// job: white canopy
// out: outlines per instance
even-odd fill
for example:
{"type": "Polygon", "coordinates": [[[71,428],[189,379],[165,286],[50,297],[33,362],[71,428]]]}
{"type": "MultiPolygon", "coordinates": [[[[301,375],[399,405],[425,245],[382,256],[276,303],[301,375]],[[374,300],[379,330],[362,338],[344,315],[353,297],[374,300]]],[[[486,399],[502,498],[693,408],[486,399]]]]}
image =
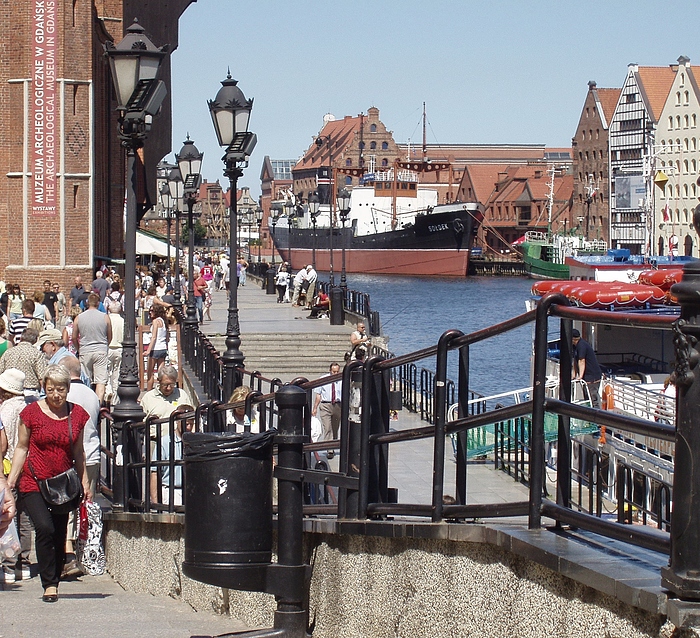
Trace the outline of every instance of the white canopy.
{"type": "MultiPolygon", "coordinates": [[[[136,242],[136,251],[137,255],[153,255],[161,257],[166,257],[168,253],[167,245],[167,241],[161,240],[147,234],[137,231],[136,242]]],[[[176,254],[176,250],[175,246],[171,245],[170,250],[171,257],[175,257],[176,254]]]]}

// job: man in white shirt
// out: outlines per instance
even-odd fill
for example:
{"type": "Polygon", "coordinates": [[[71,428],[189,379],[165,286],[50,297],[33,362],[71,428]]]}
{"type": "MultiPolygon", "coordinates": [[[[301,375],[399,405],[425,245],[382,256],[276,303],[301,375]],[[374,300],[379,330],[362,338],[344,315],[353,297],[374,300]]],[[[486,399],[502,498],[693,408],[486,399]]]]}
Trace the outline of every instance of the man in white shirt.
{"type": "MultiPolygon", "coordinates": [[[[341,401],[342,381],[334,381],[326,384],[316,389],[315,399],[311,415],[316,416],[318,411],[318,417],[322,425],[322,433],[320,439],[325,441],[337,439],[339,429],[341,413],[341,401]]],[[[340,372],[340,366],[336,361],[330,364],[330,371],[328,376],[335,375],[340,372]]],[[[332,450],[328,454],[328,458],[332,458],[334,454],[332,450]]]]}

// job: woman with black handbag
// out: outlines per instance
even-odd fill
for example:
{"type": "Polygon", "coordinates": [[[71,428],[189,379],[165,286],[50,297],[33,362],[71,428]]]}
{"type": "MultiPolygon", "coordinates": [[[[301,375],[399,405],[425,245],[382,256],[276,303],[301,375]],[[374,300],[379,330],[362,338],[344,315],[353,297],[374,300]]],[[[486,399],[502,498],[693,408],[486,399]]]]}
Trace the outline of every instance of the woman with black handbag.
{"type": "Polygon", "coordinates": [[[10,488],[19,482],[20,501],[34,523],[36,538],[36,552],[44,594],[42,598],[44,602],[56,602],[58,598],[58,585],[65,561],[65,542],[69,512],[76,508],[83,498],[92,500],[87,477],[82,432],[90,416],[80,405],[67,403],[67,396],[70,386],[70,374],[59,364],[46,367],[43,379],[46,397],[29,405],[20,413],[19,436],[8,481],[10,488]]]}

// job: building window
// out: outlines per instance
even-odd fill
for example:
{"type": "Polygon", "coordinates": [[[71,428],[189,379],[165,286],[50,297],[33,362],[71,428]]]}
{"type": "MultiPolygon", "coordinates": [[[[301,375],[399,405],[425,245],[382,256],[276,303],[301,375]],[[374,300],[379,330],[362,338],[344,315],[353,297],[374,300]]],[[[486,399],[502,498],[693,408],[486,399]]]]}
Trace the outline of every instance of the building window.
{"type": "Polygon", "coordinates": [[[586,135],[585,130],[582,130],[581,134],[582,136],[582,140],[585,141],[586,135]]]}
{"type": "Polygon", "coordinates": [[[696,122],[697,118],[695,113],[694,112],[691,116],[691,127],[694,128],[696,127],[696,122]]]}
{"type": "Polygon", "coordinates": [[[382,150],[388,150],[388,142],[384,141],[381,146],[382,150]]]}
{"type": "Polygon", "coordinates": [[[360,150],[364,150],[365,146],[364,140],[359,143],[359,148],[360,150]]]}
{"type": "Polygon", "coordinates": [[[683,143],[683,147],[685,151],[688,151],[689,149],[689,142],[688,138],[684,138],[683,143]]]}
{"type": "Polygon", "coordinates": [[[683,163],[683,173],[686,174],[689,172],[689,164],[687,159],[685,159],[683,163]]]}
{"type": "Polygon", "coordinates": [[[381,164],[383,167],[387,167],[388,165],[388,160],[387,158],[383,158],[381,164]]]}
{"type": "Polygon", "coordinates": [[[681,94],[679,90],[676,94],[676,103],[675,101],[676,106],[679,106],[681,103],[681,94]]]}
{"type": "Polygon", "coordinates": [[[691,138],[691,150],[696,151],[697,149],[697,139],[695,138],[691,138]]]}
{"type": "Polygon", "coordinates": [[[597,141],[599,138],[599,129],[596,129],[596,133],[595,138],[597,141]]]}
{"type": "Polygon", "coordinates": [[[671,116],[669,116],[668,120],[669,120],[668,124],[669,130],[673,129],[673,117],[671,116]]]}
{"type": "Polygon", "coordinates": [[[689,92],[686,90],[684,93],[684,105],[689,105],[689,92]]]}
{"type": "Polygon", "coordinates": [[[689,194],[688,189],[688,184],[686,183],[684,184],[683,185],[683,197],[686,198],[687,198],[689,194]]]}
{"type": "Polygon", "coordinates": [[[681,119],[679,114],[677,117],[676,115],[676,129],[680,129],[681,127],[681,119]]]}
{"type": "Polygon", "coordinates": [[[696,173],[697,171],[697,161],[694,159],[692,159],[691,162],[691,171],[692,173],[696,173]]]}
{"type": "Polygon", "coordinates": [[[376,150],[376,142],[372,141],[370,144],[370,150],[376,150]]]}
{"type": "Polygon", "coordinates": [[[352,165],[352,160],[350,159],[346,159],[346,164],[345,162],[346,167],[351,167],[352,165]]]}
{"type": "Polygon", "coordinates": [[[635,103],[636,101],[636,95],[635,93],[631,93],[627,95],[626,98],[627,103],[635,103]]]}
{"type": "Polygon", "coordinates": [[[684,115],[684,127],[685,129],[689,128],[689,117],[686,113],[686,115],[684,115]]]}
{"type": "Polygon", "coordinates": [[[630,120],[622,120],[620,123],[620,131],[629,131],[638,130],[642,128],[642,119],[632,119],[630,120]]]}
{"type": "Polygon", "coordinates": [[[376,133],[377,129],[377,128],[376,124],[371,124],[370,127],[370,132],[372,133],[376,133]]]}
{"type": "Polygon", "coordinates": [[[351,185],[352,183],[352,177],[350,176],[346,176],[345,179],[345,184],[347,185],[351,185]]]}

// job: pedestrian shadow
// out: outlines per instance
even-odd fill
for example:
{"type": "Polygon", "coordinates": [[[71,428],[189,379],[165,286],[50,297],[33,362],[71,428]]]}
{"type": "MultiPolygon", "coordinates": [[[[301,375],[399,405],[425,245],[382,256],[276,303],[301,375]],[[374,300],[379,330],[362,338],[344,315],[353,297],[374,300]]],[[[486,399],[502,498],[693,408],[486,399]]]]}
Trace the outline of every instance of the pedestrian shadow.
{"type": "Polygon", "coordinates": [[[93,593],[71,593],[67,594],[61,593],[60,595],[60,599],[76,599],[74,600],[83,599],[105,599],[113,596],[113,594],[93,593]]]}

